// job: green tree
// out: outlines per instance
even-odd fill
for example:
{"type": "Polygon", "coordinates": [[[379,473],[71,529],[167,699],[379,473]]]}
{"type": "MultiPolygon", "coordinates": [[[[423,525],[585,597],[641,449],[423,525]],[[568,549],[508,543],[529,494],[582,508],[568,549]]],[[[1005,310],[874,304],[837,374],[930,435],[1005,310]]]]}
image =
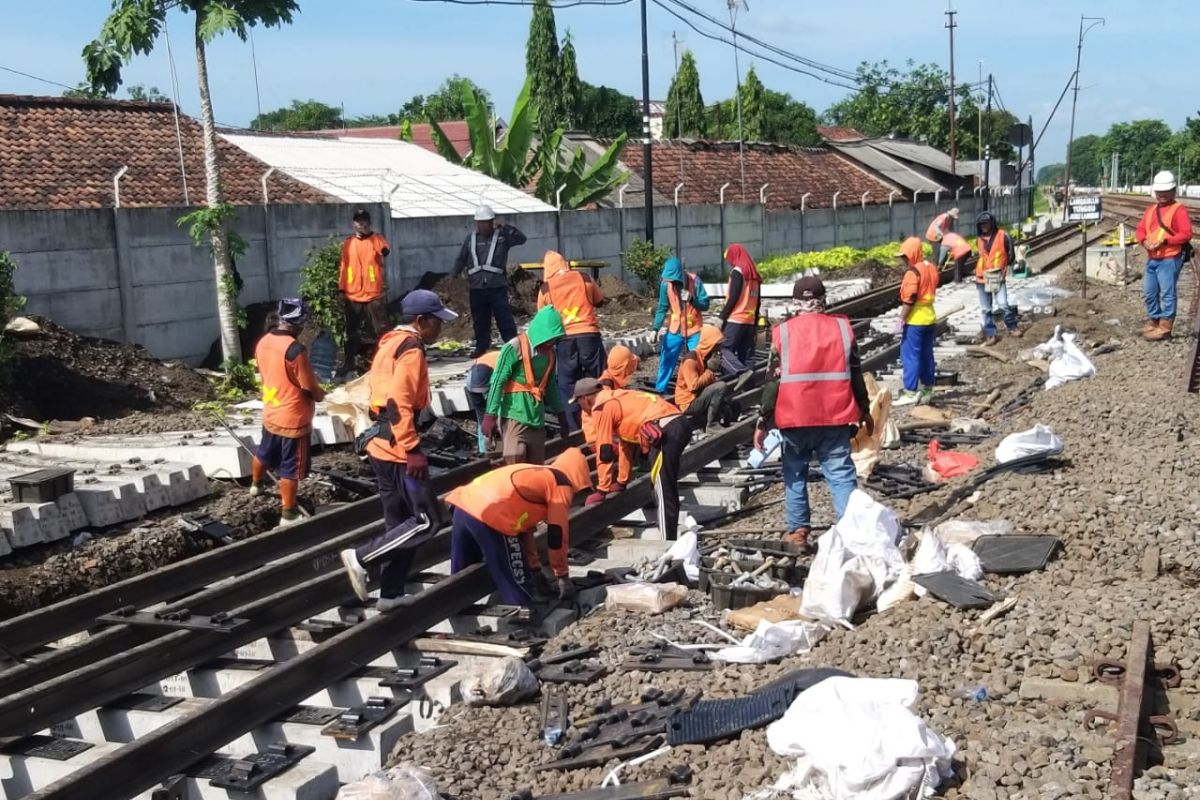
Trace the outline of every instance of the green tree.
{"type": "Polygon", "coordinates": [[[642,110],[636,99],[609,87],[592,85],[581,81],[581,97],[576,128],[601,138],[614,138],[623,133],[632,136],[639,136],[642,128],[642,110]]]}
{"type": "MultiPolygon", "coordinates": [[[[1104,155],[1109,156],[1113,153],[1120,153],[1120,169],[1129,175],[1131,184],[1150,183],[1153,174],[1160,169],[1176,169],[1176,161],[1169,149],[1172,139],[1170,127],[1160,120],[1135,120],[1112,125],[1104,137],[1105,142],[1104,155]]],[[[1079,180],[1075,165],[1075,157],[1073,153],[1072,162],[1072,179],[1079,180]]]]}
{"type": "Polygon", "coordinates": [[[705,118],[705,108],[701,92],[698,70],[693,54],[686,50],[682,55],[679,67],[670,85],[664,116],[663,135],[667,138],[702,138],[706,133],[705,118]]]}
{"type": "Polygon", "coordinates": [[[1065,171],[1065,163],[1056,163],[1042,166],[1037,170],[1036,181],[1039,185],[1052,185],[1061,184],[1065,171]]]}
{"type": "Polygon", "coordinates": [[[205,160],[207,217],[206,222],[214,266],[222,348],[225,363],[231,365],[241,360],[237,315],[236,292],[228,291],[233,282],[230,259],[227,205],[223,194],[206,53],[207,46],[220,34],[232,32],[245,42],[250,28],[256,26],[277,27],[290,22],[298,7],[296,0],[113,0],[113,9],[103,24],[98,38],[85,46],[82,53],[88,80],[93,89],[114,93],[121,83],[121,71],[132,56],[150,54],[165,24],[168,11],[178,7],[194,16],[193,39],[199,91],[205,160]]]}
{"type": "Polygon", "coordinates": [[[1110,152],[1104,137],[1093,135],[1086,135],[1074,139],[1072,145],[1072,181],[1079,186],[1100,186],[1102,175],[1107,173],[1107,167],[1110,152]]]}
{"type": "Polygon", "coordinates": [[[468,78],[455,74],[443,81],[435,91],[428,96],[416,95],[404,104],[397,115],[391,115],[387,124],[396,124],[405,119],[415,122],[439,122],[465,119],[467,111],[462,101],[464,90],[468,89],[483,97],[486,105],[491,108],[491,101],[489,93],[468,78]]]}
{"type": "Polygon", "coordinates": [[[818,116],[810,106],[793,98],[788,94],[766,89],[763,95],[763,121],[762,136],[764,141],[807,147],[819,146],[823,141],[817,130],[818,116]]]}
{"type": "Polygon", "coordinates": [[[745,141],[766,141],[766,109],[764,101],[765,88],[752,65],[742,82],[739,93],[741,99],[742,123],[742,135],[745,141]]]}
{"type": "Polygon", "coordinates": [[[305,101],[293,100],[289,106],[262,113],[251,120],[250,127],[257,130],[282,131],[304,131],[333,129],[342,127],[343,122],[340,108],[311,99],[305,101]]]}
{"type": "Polygon", "coordinates": [[[569,30],[561,50],[561,60],[560,79],[562,94],[562,104],[565,114],[564,122],[568,130],[578,128],[582,97],[582,84],[578,71],[575,47],[569,30]]]}
{"type": "Polygon", "coordinates": [[[128,95],[131,100],[155,103],[172,103],[171,98],[162,93],[157,87],[152,86],[148,88],[141,84],[133,84],[128,89],[128,95]]]}
{"type": "Polygon", "coordinates": [[[560,153],[564,129],[556,128],[533,149],[534,124],[531,106],[531,82],[528,76],[511,113],[509,126],[502,142],[497,142],[494,125],[483,97],[468,88],[464,90],[463,102],[468,111],[466,116],[471,144],[470,153],[465,157],[458,156],[448,138],[437,123],[432,123],[432,136],[439,153],[449,161],[475,170],[515,187],[524,188],[537,178],[535,193],[541,200],[556,203],[559,187],[565,187],[561,196],[563,208],[576,208],[598,200],[626,179],[627,175],[620,171],[618,159],[626,140],[624,135],[619,136],[599,159],[589,167],[583,149],[578,147],[569,163],[565,163],[560,153]]]}
{"type": "Polygon", "coordinates": [[[543,139],[556,129],[566,124],[567,116],[564,99],[561,58],[553,10],[548,0],[535,0],[526,48],[526,71],[531,87],[530,97],[537,131],[543,139]]]}

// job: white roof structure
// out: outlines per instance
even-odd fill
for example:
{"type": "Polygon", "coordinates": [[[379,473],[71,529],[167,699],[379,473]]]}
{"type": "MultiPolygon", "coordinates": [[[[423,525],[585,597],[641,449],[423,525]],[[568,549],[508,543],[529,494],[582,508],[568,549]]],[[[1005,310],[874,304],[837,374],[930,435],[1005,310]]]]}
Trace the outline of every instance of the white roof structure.
{"type": "Polygon", "coordinates": [[[347,202],[388,202],[394,218],[415,218],[471,215],[479,204],[487,204],[499,213],[554,211],[554,207],[521,190],[466,168],[454,165],[437,155],[409,142],[363,138],[327,139],[265,135],[221,134],[223,138],[268,165],[296,179],[347,202]]]}

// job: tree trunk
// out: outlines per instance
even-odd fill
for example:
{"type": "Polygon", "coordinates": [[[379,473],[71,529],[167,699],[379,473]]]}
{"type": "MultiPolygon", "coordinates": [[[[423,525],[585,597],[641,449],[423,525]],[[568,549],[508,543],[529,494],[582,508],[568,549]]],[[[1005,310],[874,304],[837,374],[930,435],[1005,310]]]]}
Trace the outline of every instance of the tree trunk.
{"type": "MultiPolygon", "coordinates": [[[[237,317],[236,295],[224,291],[224,287],[232,282],[226,277],[232,275],[228,242],[228,233],[223,221],[211,234],[211,248],[213,256],[217,304],[223,359],[228,363],[241,361],[242,357],[237,317]]],[[[219,208],[224,201],[220,178],[215,127],[207,70],[205,45],[200,32],[201,15],[196,12],[195,46],[203,135],[206,182],[206,201],[209,208],[219,208]]]]}

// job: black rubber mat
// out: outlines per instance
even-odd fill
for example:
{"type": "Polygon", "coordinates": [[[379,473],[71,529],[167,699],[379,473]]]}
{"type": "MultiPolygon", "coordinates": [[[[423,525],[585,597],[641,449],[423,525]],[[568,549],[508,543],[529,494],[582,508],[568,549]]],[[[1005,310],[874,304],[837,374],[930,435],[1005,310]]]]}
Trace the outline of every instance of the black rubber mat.
{"type": "Polygon", "coordinates": [[[1049,534],[1010,534],[1006,535],[981,535],[973,544],[973,550],[979,558],[984,571],[997,574],[1016,574],[1044,569],[1061,544],[1059,538],[1049,534]]]}
{"type": "Polygon", "coordinates": [[[981,584],[975,581],[965,579],[953,572],[948,571],[914,576],[913,581],[928,590],[933,596],[961,609],[987,608],[1000,599],[981,584]]]}

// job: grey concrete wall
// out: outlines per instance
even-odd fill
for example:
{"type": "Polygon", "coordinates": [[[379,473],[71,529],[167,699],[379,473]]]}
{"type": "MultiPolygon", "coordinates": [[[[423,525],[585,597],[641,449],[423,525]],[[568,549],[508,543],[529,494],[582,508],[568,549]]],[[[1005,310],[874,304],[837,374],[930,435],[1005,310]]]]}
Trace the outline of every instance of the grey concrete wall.
{"type": "MultiPolygon", "coordinates": [[[[17,260],[16,290],[28,297],[27,309],[81,333],[141,343],[160,357],[200,361],[217,336],[216,291],[208,249],[195,247],[176,220],[190,209],[180,208],[0,212],[0,250],[9,250],[17,260]]],[[[655,239],[678,251],[690,270],[724,276],[723,251],[733,242],[743,243],[756,257],[843,245],[870,246],[923,231],[936,213],[958,205],[965,230],[970,230],[984,198],[946,196],[890,206],[854,206],[806,211],[766,211],[756,204],[655,207],[655,239]]],[[[240,206],[233,226],[249,245],[238,266],[245,283],[240,302],[253,303],[296,294],[307,250],[348,234],[355,204],[240,206]]],[[[623,269],[620,255],[635,237],[645,237],[645,214],[641,207],[512,215],[500,220],[520,227],[529,240],[510,254],[510,263],[540,262],[547,249],[557,249],[570,259],[599,259],[611,262],[610,273],[634,281],[623,269]]],[[[426,272],[448,273],[474,223],[467,217],[392,219],[386,205],[366,205],[394,252],[387,262],[389,291],[393,298],[413,287],[426,272]]],[[[991,206],[1005,225],[1023,217],[1018,197],[991,197],[991,206]]]]}

